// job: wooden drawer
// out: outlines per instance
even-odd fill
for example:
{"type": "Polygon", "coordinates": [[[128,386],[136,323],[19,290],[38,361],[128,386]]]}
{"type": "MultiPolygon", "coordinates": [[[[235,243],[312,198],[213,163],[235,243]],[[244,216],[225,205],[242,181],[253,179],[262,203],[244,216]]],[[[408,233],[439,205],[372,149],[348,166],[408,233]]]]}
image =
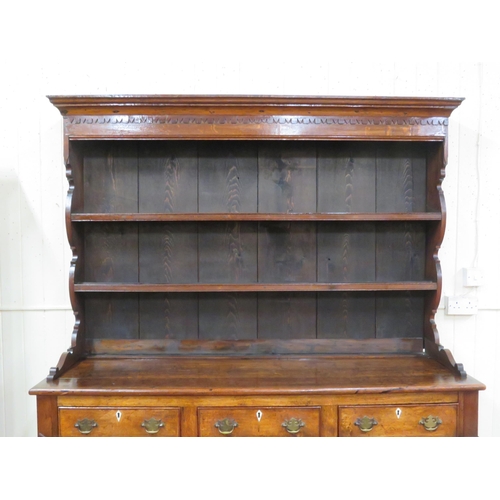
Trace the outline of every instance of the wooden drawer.
{"type": "Polygon", "coordinates": [[[175,437],[180,435],[180,408],[174,408],[104,408],[78,407],[76,408],[59,408],[59,435],[64,437],[77,436],[129,436],[133,437],[140,436],[175,437]]]}
{"type": "Polygon", "coordinates": [[[271,437],[302,436],[306,437],[319,436],[320,420],[320,407],[281,407],[222,407],[218,408],[198,408],[198,434],[203,437],[216,436],[250,437],[254,436],[271,437]],[[234,428],[230,428],[233,421],[237,424],[234,428]],[[286,422],[290,426],[287,432],[286,422]],[[224,422],[227,418],[230,422],[224,422]]]}
{"type": "Polygon", "coordinates": [[[412,405],[390,406],[348,406],[339,408],[339,435],[344,437],[349,436],[436,436],[440,437],[451,436],[456,436],[457,414],[457,404],[440,404],[438,405],[412,405]],[[432,420],[432,417],[438,418],[438,421],[432,420]],[[373,419],[377,423],[372,423],[369,419],[373,419]]]}

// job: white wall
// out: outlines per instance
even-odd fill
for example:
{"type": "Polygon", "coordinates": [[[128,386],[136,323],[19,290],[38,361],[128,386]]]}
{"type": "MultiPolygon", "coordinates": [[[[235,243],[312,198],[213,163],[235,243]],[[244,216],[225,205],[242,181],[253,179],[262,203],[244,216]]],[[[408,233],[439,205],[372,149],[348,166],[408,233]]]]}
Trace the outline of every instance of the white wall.
{"type": "MultiPolygon", "coordinates": [[[[338,54],[351,48],[361,29],[374,34],[370,16],[363,15],[363,23],[341,29],[314,7],[299,13],[268,8],[260,11],[258,1],[250,9],[222,14],[215,2],[199,4],[199,9],[164,6],[161,14],[146,1],[139,12],[108,11],[105,1],[94,11],[90,2],[84,10],[67,1],[63,12],[56,1],[10,6],[0,46],[9,48],[1,61],[4,75],[0,83],[0,436],[36,436],[35,398],[27,395],[28,390],[47,375],[69,344],[73,323],[67,289],[70,254],[66,239],[63,215],[67,187],[62,160],[62,119],[44,96],[48,94],[155,93],[382,95],[466,97],[464,103],[450,118],[449,165],[444,186],[448,210],[447,234],[440,254],[443,267],[444,295],[470,294],[479,298],[479,314],[469,317],[452,317],[439,310],[438,323],[442,345],[451,349],[457,361],[462,362],[467,372],[489,386],[480,396],[479,435],[500,437],[500,293],[499,234],[500,206],[500,125],[500,65],[472,58],[446,57],[446,29],[429,39],[420,25],[417,45],[406,44],[405,52],[387,29],[378,27],[378,39],[365,41],[344,61],[338,54]],[[461,268],[478,265],[487,272],[483,287],[470,290],[462,288],[461,268]],[[367,56],[397,47],[400,62],[367,62],[367,56]],[[434,52],[440,50],[443,62],[412,62],[434,52]]],[[[461,55],[469,55],[473,40],[485,43],[489,17],[485,16],[483,27],[461,55]]]]}

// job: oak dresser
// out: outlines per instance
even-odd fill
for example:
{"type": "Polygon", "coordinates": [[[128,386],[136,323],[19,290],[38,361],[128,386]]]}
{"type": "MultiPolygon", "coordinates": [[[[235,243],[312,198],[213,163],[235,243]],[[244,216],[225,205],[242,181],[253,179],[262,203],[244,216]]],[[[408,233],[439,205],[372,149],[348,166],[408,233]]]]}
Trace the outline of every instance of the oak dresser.
{"type": "Polygon", "coordinates": [[[477,436],[478,392],[486,387],[468,375],[440,343],[435,321],[442,285],[438,251],[444,236],[446,213],[441,185],[447,160],[447,121],[462,99],[446,98],[175,96],[49,96],[64,120],[64,157],[69,185],[66,212],[67,233],[73,254],[68,287],[76,321],[69,348],[46,378],[29,392],[37,397],[39,435],[48,436],[477,436]]]}

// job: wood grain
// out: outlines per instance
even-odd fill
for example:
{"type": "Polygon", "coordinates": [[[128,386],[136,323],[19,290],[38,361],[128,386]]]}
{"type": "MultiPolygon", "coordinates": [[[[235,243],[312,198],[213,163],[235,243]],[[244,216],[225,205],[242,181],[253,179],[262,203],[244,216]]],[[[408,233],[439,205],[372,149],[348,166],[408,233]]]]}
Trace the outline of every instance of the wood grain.
{"type": "Polygon", "coordinates": [[[138,213],[175,213],[196,212],[198,207],[198,168],[197,147],[196,143],[169,141],[149,141],[138,144],[138,182],[139,202],[138,213]]]}
{"type": "Polygon", "coordinates": [[[194,222],[166,222],[164,223],[144,223],[139,226],[139,283],[196,283],[198,279],[198,225],[194,222]]]}
{"type": "Polygon", "coordinates": [[[354,339],[374,339],[376,336],[376,296],[372,293],[364,293],[343,292],[339,293],[318,293],[317,300],[317,338],[354,339]]]}
{"type": "Polygon", "coordinates": [[[139,338],[139,316],[138,295],[134,293],[132,294],[86,294],[84,303],[85,321],[85,329],[87,338],[100,339],[135,339],[139,338]]]}
{"type": "Polygon", "coordinates": [[[258,281],[262,283],[268,283],[272,282],[281,283],[315,282],[316,278],[316,225],[312,223],[301,222],[297,223],[284,222],[280,223],[259,223],[258,255],[258,281]]]}
{"type": "Polygon", "coordinates": [[[112,283],[122,282],[135,283],[139,282],[138,269],[138,227],[136,223],[126,224],[106,223],[95,225],[89,224],[85,225],[84,244],[84,271],[85,281],[105,282],[112,283]]]}
{"type": "Polygon", "coordinates": [[[149,293],[144,293],[139,295],[139,337],[142,339],[196,339],[198,335],[198,295],[190,293],[161,293],[157,294],[149,293]]]}
{"type": "Polygon", "coordinates": [[[378,295],[376,299],[376,334],[377,338],[389,338],[393,337],[412,338],[422,338],[422,334],[424,321],[424,306],[425,298],[424,294],[416,292],[385,292],[378,295]]]}
{"type": "Polygon", "coordinates": [[[257,283],[257,223],[249,223],[229,222],[227,223],[216,223],[200,224],[199,229],[199,282],[204,283],[257,283]]]}
{"type": "Polygon", "coordinates": [[[97,142],[93,141],[85,153],[84,162],[83,185],[84,195],[84,210],[88,212],[138,212],[138,181],[137,158],[137,146],[133,143],[126,143],[118,144],[106,142],[97,142]]]}
{"type": "Polygon", "coordinates": [[[368,143],[353,143],[335,142],[330,143],[324,142],[318,145],[318,160],[317,164],[318,172],[317,186],[318,194],[318,212],[340,212],[344,213],[363,212],[371,213],[375,212],[376,202],[376,145],[368,143]]]}
{"type": "Polygon", "coordinates": [[[204,213],[219,212],[224,213],[257,212],[257,179],[258,175],[257,156],[257,146],[251,143],[233,142],[218,142],[214,141],[200,143],[199,148],[199,212],[204,213]]]}
{"type": "Polygon", "coordinates": [[[86,352],[92,356],[106,356],[111,357],[136,356],[220,356],[237,357],[241,356],[266,357],[279,355],[288,356],[314,356],[338,354],[343,355],[387,355],[417,353],[422,353],[422,344],[421,339],[410,338],[366,339],[337,339],[333,338],[323,339],[311,338],[313,339],[253,339],[221,340],[187,339],[182,340],[174,339],[122,339],[118,340],[106,339],[89,339],[86,344],[86,352]]]}
{"type": "Polygon", "coordinates": [[[201,395],[251,396],[264,395],[299,395],[386,394],[399,393],[399,401],[410,400],[414,393],[438,393],[454,392],[457,399],[457,391],[474,391],[485,389],[483,385],[470,376],[463,380],[459,379],[447,368],[431,358],[421,354],[416,355],[352,356],[239,357],[209,356],[134,357],[126,358],[95,357],[84,360],[59,378],[57,385],[43,381],[30,391],[36,395],[49,395],[60,394],[85,396],[98,395],[123,396],[182,395],[186,396],[201,395]]]}
{"type": "Polygon", "coordinates": [[[364,282],[375,281],[376,275],[375,244],[376,246],[376,225],[360,223],[354,224],[318,223],[317,228],[318,274],[318,282],[353,282],[364,282]]]}
{"type": "Polygon", "coordinates": [[[425,210],[426,204],[426,145],[401,142],[403,143],[379,146],[377,153],[377,172],[376,191],[377,195],[376,212],[408,212],[425,210]]]}
{"type": "Polygon", "coordinates": [[[259,149],[259,201],[258,212],[263,213],[273,213],[316,212],[316,150],[313,144],[302,143],[285,143],[275,142],[262,145],[259,149]]]}
{"type": "Polygon", "coordinates": [[[339,436],[344,437],[387,437],[394,436],[417,437],[455,437],[457,433],[457,420],[458,404],[443,404],[441,405],[425,405],[417,406],[409,405],[393,406],[343,407],[339,408],[339,436]],[[422,418],[426,418],[430,415],[439,417],[443,423],[434,431],[428,431],[419,423],[422,418]],[[365,416],[372,418],[377,422],[370,431],[366,432],[361,431],[359,426],[355,425],[356,420],[365,416]],[[399,419],[396,412],[399,407],[400,413],[399,419]]]}
{"type": "Polygon", "coordinates": [[[267,407],[226,407],[222,408],[198,408],[198,420],[199,436],[204,437],[320,437],[320,407],[312,408],[290,407],[283,408],[267,407]],[[230,435],[221,434],[215,424],[227,418],[234,421],[238,424],[230,435]],[[292,418],[300,419],[304,425],[296,434],[289,434],[282,424],[292,418]],[[261,416],[259,421],[256,415],[258,411],[261,416]]]}
{"type": "Polygon", "coordinates": [[[155,407],[139,408],[129,408],[125,407],[100,409],[80,407],[59,409],[60,421],[60,436],[66,437],[180,437],[180,408],[175,408],[155,407]],[[98,425],[88,434],[83,434],[74,426],[77,422],[84,419],[92,420],[98,425]],[[159,427],[158,432],[154,434],[149,434],[142,425],[147,420],[152,419],[161,420],[163,426],[159,427]],[[119,411],[120,418],[116,417],[119,411]]]}
{"type": "Polygon", "coordinates": [[[425,271],[425,255],[426,235],[425,226],[421,223],[396,223],[392,224],[382,224],[377,227],[376,242],[376,281],[416,281],[424,279],[425,271]]]}
{"type": "Polygon", "coordinates": [[[242,339],[253,339],[257,338],[257,301],[256,294],[224,293],[206,293],[199,296],[199,338],[216,340],[221,339],[231,340],[242,339]]]}
{"type": "Polygon", "coordinates": [[[284,340],[299,339],[310,339],[316,337],[316,298],[315,294],[300,293],[285,293],[271,294],[259,293],[258,318],[258,337],[261,339],[280,339],[284,340]]]}

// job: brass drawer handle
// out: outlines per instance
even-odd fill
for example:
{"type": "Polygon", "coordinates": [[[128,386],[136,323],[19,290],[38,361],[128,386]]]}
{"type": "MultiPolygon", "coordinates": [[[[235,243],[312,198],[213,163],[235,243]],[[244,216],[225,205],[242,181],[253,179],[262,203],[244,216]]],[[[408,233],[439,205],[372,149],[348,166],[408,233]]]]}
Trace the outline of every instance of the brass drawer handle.
{"type": "Polygon", "coordinates": [[[424,426],[425,430],[431,432],[437,430],[440,424],[441,425],[442,424],[442,420],[438,417],[437,417],[430,415],[428,417],[424,418],[421,419],[419,423],[420,424],[424,426]]]}
{"type": "Polygon", "coordinates": [[[284,427],[288,433],[293,434],[297,434],[300,430],[301,428],[305,426],[305,423],[300,419],[294,418],[290,418],[292,419],[286,420],[283,422],[282,427],[284,427]]]}
{"type": "Polygon", "coordinates": [[[85,418],[77,421],[74,426],[78,429],[81,434],[90,434],[93,429],[99,425],[94,421],[95,420],[85,418]]]}
{"type": "Polygon", "coordinates": [[[373,428],[374,426],[378,424],[378,422],[373,418],[367,417],[369,416],[364,416],[364,417],[356,419],[354,423],[354,425],[358,426],[361,431],[364,432],[370,432],[373,428]]]}
{"type": "Polygon", "coordinates": [[[215,427],[218,429],[220,434],[227,435],[231,434],[238,425],[236,421],[232,419],[226,418],[227,419],[220,420],[215,423],[215,427]]]}
{"type": "Polygon", "coordinates": [[[150,418],[152,419],[144,420],[140,427],[146,428],[145,429],[145,431],[149,434],[155,434],[159,432],[160,428],[164,427],[165,424],[163,423],[161,419],[158,420],[154,418],[150,418]]]}

